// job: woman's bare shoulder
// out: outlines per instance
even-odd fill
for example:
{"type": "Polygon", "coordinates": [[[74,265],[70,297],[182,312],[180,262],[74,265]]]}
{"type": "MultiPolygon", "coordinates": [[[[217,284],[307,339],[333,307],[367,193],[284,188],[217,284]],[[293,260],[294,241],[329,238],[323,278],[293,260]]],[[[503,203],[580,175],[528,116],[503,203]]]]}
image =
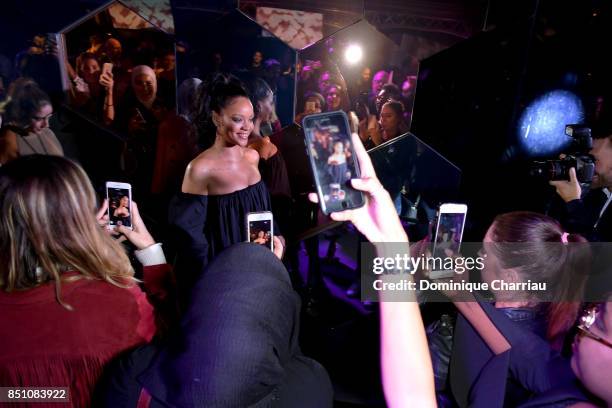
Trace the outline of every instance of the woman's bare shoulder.
{"type": "Polygon", "coordinates": [[[254,149],[249,147],[246,147],[244,152],[244,156],[247,161],[252,164],[257,165],[259,161],[260,156],[258,152],[254,149]]]}
{"type": "Polygon", "coordinates": [[[214,164],[214,154],[208,151],[205,151],[192,160],[188,165],[186,169],[181,190],[185,193],[205,195],[208,194],[208,184],[214,164]]]}

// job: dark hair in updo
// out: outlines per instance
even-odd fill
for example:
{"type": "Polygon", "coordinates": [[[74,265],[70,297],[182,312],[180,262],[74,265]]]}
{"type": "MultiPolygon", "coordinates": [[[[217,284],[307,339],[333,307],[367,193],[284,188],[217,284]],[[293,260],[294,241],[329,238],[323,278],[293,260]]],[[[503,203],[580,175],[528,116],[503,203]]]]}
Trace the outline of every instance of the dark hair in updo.
{"type": "Polygon", "coordinates": [[[201,83],[197,89],[196,104],[196,114],[194,122],[197,130],[200,148],[207,149],[213,145],[216,135],[216,128],[212,119],[212,113],[215,112],[219,113],[237,97],[242,97],[249,98],[249,94],[240,80],[232,75],[221,73],[217,73],[210,76],[201,83]]]}

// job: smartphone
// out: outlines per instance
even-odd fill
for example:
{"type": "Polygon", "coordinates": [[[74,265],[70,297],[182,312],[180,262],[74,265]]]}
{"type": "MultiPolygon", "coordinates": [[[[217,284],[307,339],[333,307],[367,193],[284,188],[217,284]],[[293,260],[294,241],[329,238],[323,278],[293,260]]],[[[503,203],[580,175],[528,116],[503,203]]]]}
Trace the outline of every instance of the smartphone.
{"type": "Polygon", "coordinates": [[[112,73],[113,64],[108,62],[107,62],[103,64],[101,75],[107,74],[108,73],[112,73]]]}
{"type": "MultiPolygon", "coordinates": [[[[439,206],[436,229],[433,244],[433,256],[442,259],[459,255],[467,211],[467,205],[463,204],[446,203],[439,206]]],[[[454,274],[454,270],[442,270],[440,271],[430,271],[430,278],[435,279],[450,277],[454,274]]]]}
{"type": "Polygon", "coordinates": [[[328,215],[333,212],[362,207],[366,203],[363,193],[353,188],[350,184],[350,179],[361,177],[353,146],[347,115],[342,111],[334,111],[304,116],[302,121],[305,137],[306,150],[309,157],[321,208],[324,214],[328,215]]]}
{"type": "Polygon", "coordinates": [[[108,181],[106,184],[106,191],[108,202],[109,229],[115,229],[117,225],[122,225],[128,228],[132,229],[132,220],[131,216],[132,210],[132,188],[129,183],[125,183],[108,181]]]}
{"type": "Polygon", "coordinates": [[[272,212],[265,211],[263,212],[252,212],[247,214],[247,234],[249,242],[251,242],[265,246],[272,250],[273,248],[273,217],[272,212]]]}

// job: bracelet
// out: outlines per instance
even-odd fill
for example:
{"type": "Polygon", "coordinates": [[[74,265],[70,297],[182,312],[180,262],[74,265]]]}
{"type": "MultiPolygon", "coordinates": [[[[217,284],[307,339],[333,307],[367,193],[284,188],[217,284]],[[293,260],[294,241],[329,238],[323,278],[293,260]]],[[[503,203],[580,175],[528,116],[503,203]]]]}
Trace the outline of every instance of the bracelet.
{"type": "Polygon", "coordinates": [[[111,104],[106,104],[103,106],[108,107],[112,107],[115,105],[111,104]]]}

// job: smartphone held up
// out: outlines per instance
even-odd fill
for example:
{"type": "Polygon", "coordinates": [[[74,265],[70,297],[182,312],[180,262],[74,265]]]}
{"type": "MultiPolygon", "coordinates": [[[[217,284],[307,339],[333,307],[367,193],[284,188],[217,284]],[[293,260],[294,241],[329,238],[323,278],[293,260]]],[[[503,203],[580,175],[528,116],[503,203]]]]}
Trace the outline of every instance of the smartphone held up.
{"type": "Polygon", "coordinates": [[[132,212],[132,193],[131,185],[128,183],[112,182],[110,181],[106,183],[106,193],[108,201],[108,205],[109,229],[115,229],[119,224],[132,230],[132,220],[131,216],[132,212]]]}
{"type": "MultiPolygon", "coordinates": [[[[433,253],[434,257],[443,258],[452,258],[460,255],[460,251],[467,211],[467,205],[461,204],[445,203],[439,207],[436,228],[433,244],[433,253]]],[[[453,276],[454,270],[438,270],[430,272],[430,278],[435,279],[444,278],[453,276]]]]}
{"type": "Polygon", "coordinates": [[[361,207],[366,203],[363,193],[353,188],[350,183],[351,179],[360,177],[360,172],[352,144],[351,134],[347,116],[343,111],[336,111],[310,115],[303,118],[303,125],[305,136],[305,143],[316,185],[320,205],[323,213],[327,215],[331,213],[361,207]]]}
{"type": "Polygon", "coordinates": [[[267,247],[271,250],[273,250],[273,217],[272,212],[265,211],[263,212],[253,212],[247,214],[247,234],[249,242],[255,243],[267,247]]]}

